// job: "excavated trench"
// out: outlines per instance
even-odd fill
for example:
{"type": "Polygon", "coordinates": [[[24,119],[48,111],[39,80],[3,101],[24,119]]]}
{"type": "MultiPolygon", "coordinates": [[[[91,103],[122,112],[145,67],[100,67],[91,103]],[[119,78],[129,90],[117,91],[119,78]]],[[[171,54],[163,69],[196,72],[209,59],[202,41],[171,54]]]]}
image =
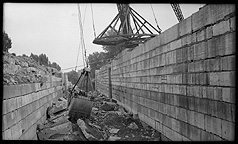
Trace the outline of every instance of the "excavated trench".
{"type": "Polygon", "coordinates": [[[134,115],[128,112],[121,106],[119,106],[114,100],[113,102],[108,98],[101,94],[97,94],[92,100],[91,98],[92,105],[89,117],[84,116],[80,116],[73,120],[70,117],[69,111],[70,111],[67,107],[67,101],[65,98],[61,98],[55,103],[50,106],[47,111],[48,118],[45,122],[37,126],[37,136],[38,140],[60,140],[73,141],[77,140],[82,141],[161,141],[161,134],[157,131],[151,127],[139,120],[137,115],[134,115]]]}

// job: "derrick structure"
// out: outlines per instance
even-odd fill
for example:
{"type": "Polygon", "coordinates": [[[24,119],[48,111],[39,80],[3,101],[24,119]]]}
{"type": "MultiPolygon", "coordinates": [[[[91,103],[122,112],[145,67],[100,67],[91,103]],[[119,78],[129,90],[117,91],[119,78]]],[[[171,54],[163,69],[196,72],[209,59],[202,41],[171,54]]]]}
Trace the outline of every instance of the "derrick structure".
{"type": "Polygon", "coordinates": [[[108,26],[94,39],[93,43],[96,44],[110,46],[119,46],[123,47],[132,48],[136,46],[141,43],[143,43],[161,33],[161,30],[158,26],[158,29],[157,29],[147,21],[138,13],[127,4],[117,4],[118,13],[116,16],[108,26]]]}

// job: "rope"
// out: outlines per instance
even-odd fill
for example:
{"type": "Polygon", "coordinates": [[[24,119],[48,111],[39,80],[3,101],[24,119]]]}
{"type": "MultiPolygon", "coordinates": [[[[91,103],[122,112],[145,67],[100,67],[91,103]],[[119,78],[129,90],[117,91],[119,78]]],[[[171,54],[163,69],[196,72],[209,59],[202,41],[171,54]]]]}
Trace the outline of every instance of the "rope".
{"type": "Polygon", "coordinates": [[[94,36],[96,39],[96,34],[95,30],[94,19],[92,6],[92,2],[91,5],[91,7],[92,19],[93,24],[94,36]]]}
{"type": "Polygon", "coordinates": [[[154,12],[152,5],[153,4],[150,4],[153,14],[155,21],[159,30],[161,31],[160,27],[159,26],[156,18],[154,12]]]}

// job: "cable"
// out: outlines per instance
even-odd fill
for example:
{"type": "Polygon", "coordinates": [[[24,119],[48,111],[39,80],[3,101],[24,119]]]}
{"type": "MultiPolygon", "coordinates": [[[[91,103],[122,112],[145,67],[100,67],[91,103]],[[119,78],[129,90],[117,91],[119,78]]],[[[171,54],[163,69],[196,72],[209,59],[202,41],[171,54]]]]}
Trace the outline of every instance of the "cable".
{"type": "Polygon", "coordinates": [[[151,7],[155,21],[160,32],[161,31],[162,31],[159,26],[156,18],[154,12],[152,5],[153,4],[149,4],[151,5],[151,7]]]}
{"type": "MultiPolygon", "coordinates": [[[[78,60],[80,48],[80,42],[79,45],[77,57],[75,70],[76,71],[78,60]]],[[[79,19],[78,23],[80,26],[80,18],[78,17],[78,21],[79,19]]],[[[79,17],[80,13],[78,9],[78,15],[79,17]]]]}
{"type": "Polygon", "coordinates": [[[94,36],[96,39],[96,31],[95,33],[96,29],[95,31],[94,19],[92,6],[92,2],[91,5],[91,7],[92,19],[93,24],[94,36]]]}
{"type": "Polygon", "coordinates": [[[87,3],[84,11],[83,23],[83,27],[84,27],[84,23],[86,14],[87,10],[86,12],[87,8],[87,3]]]}
{"type": "Polygon", "coordinates": [[[76,70],[78,59],[80,49],[80,45],[79,45],[77,57],[75,70],[76,72],[76,70]]]}
{"type": "MultiPolygon", "coordinates": [[[[80,43],[82,47],[82,56],[84,69],[85,67],[85,62],[87,65],[88,68],[88,65],[86,53],[86,51],[84,39],[83,27],[82,23],[82,19],[81,15],[80,6],[81,5],[77,4],[78,10],[78,14],[80,31],[80,42],[82,43],[80,43]]],[[[88,84],[89,76],[88,71],[85,71],[85,69],[84,70],[81,74],[79,78],[75,84],[71,92],[71,94],[73,90],[76,86],[80,79],[81,79],[82,75],[82,73],[84,77],[82,78],[86,77],[86,73],[87,74],[86,89],[86,95],[87,97],[88,88],[88,84]]],[[[77,59],[76,63],[75,70],[76,71],[78,59],[79,53],[79,49],[78,51],[77,59]]],[[[84,23],[86,12],[86,8],[87,8],[86,6],[85,10],[83,22],[84,23]]],[[[64,70],[66,70],[65,68],[64,70]]]]}
{"type": "MultiPolygon", "coordinates": [[[[87,50],[85,47],[85,46],[84,46],[84,54],[85,54],[84,59],[85,59],[86,66],[88,67],[88,60],[87,60],[86,50],[87,50]]],[[[84,41],[84,38],[83,41],[84,41]]],[[[85,44],[84,45],[85,45],[85,44]]]]}
{"type": "MultiPolygon", "coordinates": [[[[86,53],[86,49],[84,39],[83,29],[83,25],[81,26],[82,38],[82,39],[84,51],[85,56],[84,54],[84,60],[86,64],[87,68],[88,66],[88,65],[86,53]]],[[[84,23],[86,12],[87,5],[86,5],[84,19],[83,18],[83,23],[84,25],[84,23]]],[[[83,52],[83,51],[82,50],[82,52],[83,52]]]]}
{"type": "MultiPolygon", "coordinates": [[[[78,65],[78,66],[66,68],[64,69],[60,69],[62,70],[66,70],[78,67],[83,67],[85,65],[78,65]]],[[[75,71],[76,71],[76,70],[75,69],[75,71]]]]}
{"type": "MultiPolygon", "coordinates": [[[[107,58],[109,59],[104,59],[97,61],[95,61],[87,64],[90,64],[88,65],[101,62],[105,62],[105,61],[113,59],[114,58],[107,58]]],[[[65,70],[69,69],[74,68],[74,67],[70,67],[68,68],[62,69],[60,70],[65,70]]],[[[80,65],[76,66],[77,67],[81,67],[85,65],[80,65]]]]}
{"type": "Polygon", "coordinates": [[[83,27],[81,21],[81,13],[79,4],[78,4],[79,18],[80,34],[80,39],[81,37],[80,41],[81,39],[82,49],[82,57],[84,66],[85,66],[85,62],[84,53],[83,53],[85,49],[85,46],[83,36],[83,27]]]}

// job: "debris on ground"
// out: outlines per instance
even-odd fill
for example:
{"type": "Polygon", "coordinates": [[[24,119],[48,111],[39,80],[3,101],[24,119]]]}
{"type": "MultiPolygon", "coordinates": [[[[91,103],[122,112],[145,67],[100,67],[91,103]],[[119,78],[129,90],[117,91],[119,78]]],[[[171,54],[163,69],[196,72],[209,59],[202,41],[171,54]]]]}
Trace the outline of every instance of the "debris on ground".
{"type": "Polygon", "coordinates": [[[111,128],[109,132],[115,134],[121,129],[112,128],[112,130],[111,128]]]}
{"type": "Polygon", "coordinates": [[[102,109],[100,110],[109,111],[113,111],[114,109],[114,107],[105,102],[100,108],[102,109]]]}
{"type": "Polygon", "coordinates": [[[133,129],[138,129],[139,128],[134,122],[132,123],[127,127],[133,129]]]}
{"type": "Polygon", "coordinates": [[[122,138],[115,136],[110,136],[108,139],[108,141],[113,141],[120,140],[122,138]]]}
{"type": "Polygon", "coordinates": [[[66,109],[68,104],[67,105],[67,100],[64,98],[63,97],[59,98],[56,102],[53,102],[51,106],[50,106],[48,110],[48,114],[51,116],[53,116],[61,111],[65,110],[66,109]]]}
{"type": "MultiPolygon", "coordinates": [[[[121,106],[119,106],[115,100],[113,101],[101,94],[92,93],[94,99],[90,99],[91,103],[90,116],[78,116],[76,121],[69,117],[73,115],[69,113],[69,108],[58,110],[56,113],[51,114],[49,119],[44,123],[37,126],[37,134],[39,140],[68,140],[91,141],[161,141],[161,137],[160,133],[140,120],[138,115],[136,114],[129,113],[126,109],[121,106]]],[[[66,99],[60,99],[55,103],[53,107],[65,106],[66,99]]],[[[81,106],[81,114],[83,109],[81,106]]],[[[77,113],[73,113],[74,117],[77,113]]],[[[78,104],[82,105],[83,103],[78,104]]]]}

